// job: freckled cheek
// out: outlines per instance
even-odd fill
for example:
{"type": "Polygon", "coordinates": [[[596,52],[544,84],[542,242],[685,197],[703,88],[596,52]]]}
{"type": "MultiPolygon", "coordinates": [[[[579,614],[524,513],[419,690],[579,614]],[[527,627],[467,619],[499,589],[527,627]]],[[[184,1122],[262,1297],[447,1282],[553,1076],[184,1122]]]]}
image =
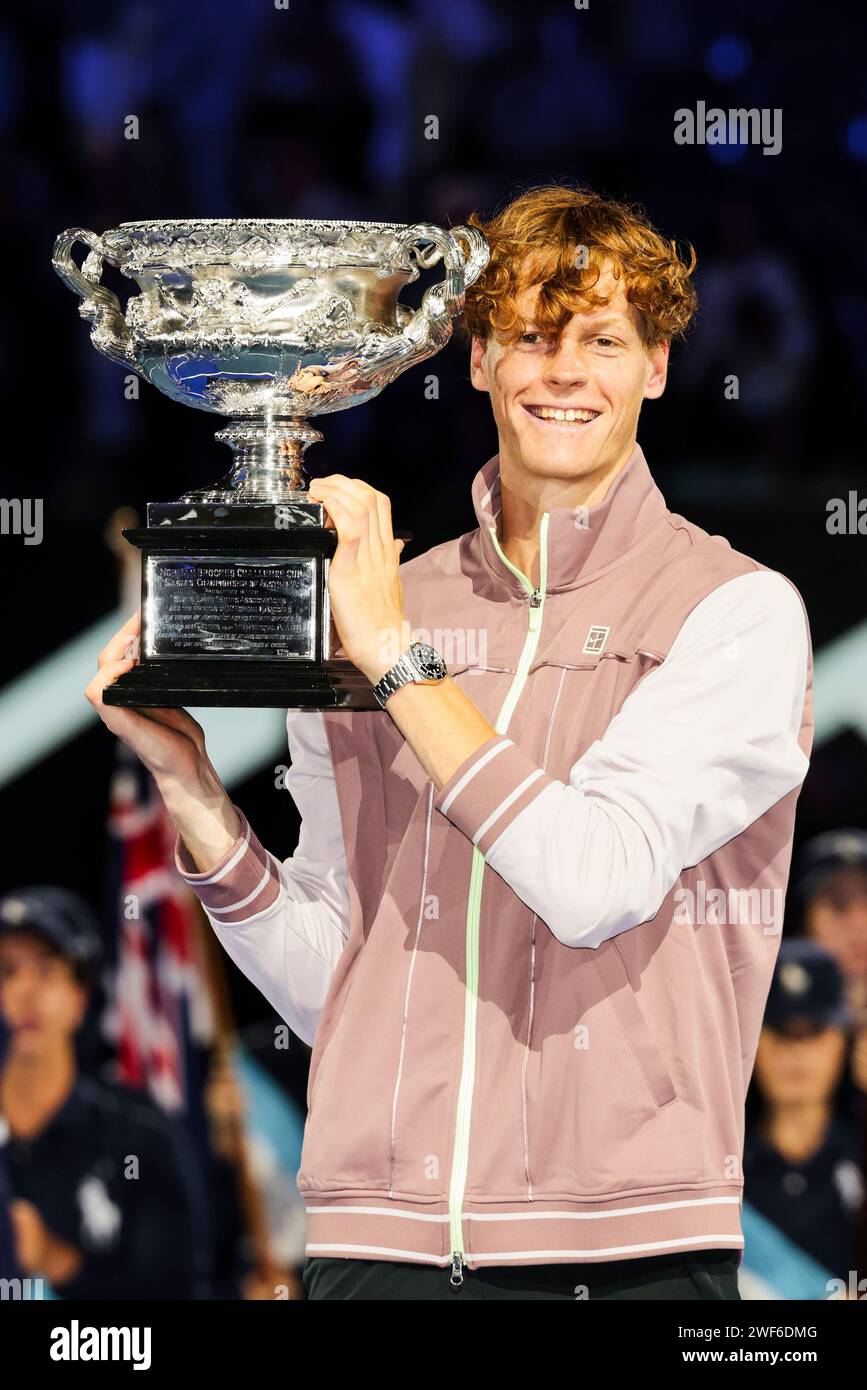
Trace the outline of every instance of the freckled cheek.
{"type": "MultiPolygon", "coordinates": [[[[508,374],[504,373],[498,380],[498,391],[501,408],[522,423],[526,423],[528,417],[523,407],[523,400],[530,400],[528,389],[539,382],[538,372],[528,369],[513,368],[508,374]]],[[[540,392],[544,389],[540,386],[540,392]]]]}
{"type": "Polygon", "coordinates": [[[621,368],[612,364],[611,370],[600,374],[599,387],[603,395],[614,406],[623,407],[633,404],[639,405],[643,397],[644,377],[624,363],[621,368]]]}
{"type": "Polygon", "coordinates": [[[492,410],[499,421],[515,423],[522,423],[526,414],[521,404],[517,399],[518,394],[525,390],[524,384],[510,379],[506,382],[501,380],[497,384],[497,391],[491,395],[492,410]]]}

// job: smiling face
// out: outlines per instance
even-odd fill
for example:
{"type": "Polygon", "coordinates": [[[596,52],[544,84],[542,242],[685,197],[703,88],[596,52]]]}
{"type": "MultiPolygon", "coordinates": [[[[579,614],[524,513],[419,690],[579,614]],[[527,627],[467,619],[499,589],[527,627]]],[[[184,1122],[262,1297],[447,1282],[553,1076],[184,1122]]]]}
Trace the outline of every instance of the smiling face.
{"type": "Polygon", "coordinates": [[[665,386],[669,348],[667,341],[649,350],[643,343],[641,315],[627,299],[622,284],[607,264],[594,287],[608,302],[573,313],[556,340],[544,337],[533,320],[539,286],[524,289],[516,298],[516,307],[526,329],[514,344],[493,336],[486,341],[472,340],[471,379],[475,388],[489,393],[499,436],[500,469],[511,488],[528,479],[575,482],[584,495],[573,500],[590,500],[593,491],[605,492],[608,482],[628,460],[634,448],[641,402],[661,396],[665,386]]]}

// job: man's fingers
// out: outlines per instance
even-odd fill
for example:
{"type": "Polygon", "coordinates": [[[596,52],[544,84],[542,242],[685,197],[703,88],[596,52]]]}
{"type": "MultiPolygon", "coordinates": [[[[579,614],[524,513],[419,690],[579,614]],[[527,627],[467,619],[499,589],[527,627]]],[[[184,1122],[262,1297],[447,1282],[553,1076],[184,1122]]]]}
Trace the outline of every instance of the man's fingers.
{"type": "Polygon", "coordinates": [[[387,495],[380,492],[375,493],[377,513],[380,551],[384,555],[390,554],[394,540],[392,523],[391,502],[387,495]]]}
{"type": "Polygon", "coordinates": [[[364,490],[373,491],[372,487],[362,479],[354,478],[338,473],[333,473],[320,479],[316,479],[311,483],[311,487],[320,485],[320,483],[328,485],[333,483],[340,486],[347,485],[364,490]]]}
{"type": "Polygon", "coordinates": [[[138,639],[140,632],[141,613],[138,609],[108,642],[99,654],[98,659],[98,667],[122,658],[127,654],[127,649],[132,638],[138,639]]]}
{"type": "Polygon", "coordinates": [[[102,703],[102,696],[106,687],[135,664],[132,658],[120,659],[122,660],[108,661],[101,664],[97,672],[84,690],[84,694],[90,703],[98,708],[102,703]]]}
{"type": "Polygon", "coordinates": [[[361,480],[347,478],[342,475],[330,475],[325,479],[316,480],[323,501],[330,509],[332,502],[342,505],[344,513],[343,527],[347,530],[346,540],[352,541],[357,533],[359,544],[359,559],[382,565],[389,554],[388,543],[391,536],[391,504],[388,498],[361,480]]]}
{"type": "Polygon", "coordinates": [[[365,543],[368,526],[366,516],[361,513],[358,508],[351,505],[351,500],[344,495],[338,495],[336,488],[323,499],[334,522],[338,535],[338,542],[351,547],[358,544],[360,556],[365,543]]]}

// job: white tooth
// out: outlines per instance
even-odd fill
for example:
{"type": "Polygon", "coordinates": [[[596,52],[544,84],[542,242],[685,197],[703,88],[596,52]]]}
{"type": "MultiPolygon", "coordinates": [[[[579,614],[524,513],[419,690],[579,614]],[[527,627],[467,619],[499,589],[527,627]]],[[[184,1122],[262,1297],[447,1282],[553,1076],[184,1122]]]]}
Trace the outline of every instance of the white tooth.
{"type": "Polygon", "coordinates": [[[578,422],[587,423],[595,419],[598,412],[587,410],[571,408],[567,409],[542,406],[533,408],[533,412],[538,418],[560,422],[578,422]]]}

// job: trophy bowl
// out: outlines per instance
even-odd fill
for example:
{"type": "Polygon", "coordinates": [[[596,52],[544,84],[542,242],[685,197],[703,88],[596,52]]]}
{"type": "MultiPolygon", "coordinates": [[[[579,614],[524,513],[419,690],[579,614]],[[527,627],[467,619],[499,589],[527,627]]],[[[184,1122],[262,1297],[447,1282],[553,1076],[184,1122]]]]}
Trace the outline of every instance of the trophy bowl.
{"type": "Polygon", "coordinates": [[[107,703],[174,706],[190,704],[378,708],[368,681],[344,658],[335,657],[326,576],[337,539],[325,525],[325,508],[307,497],[304,452],[321,434],[309,420],[368,401],[405,370],[443,348],[463,307],[465,289],[486,267],[490,253],[483,235],[473,227],[306,219],[188,219],[127,222],[100,235],[84,228],[67,229],[55,241],[52,263],[60,278],[80,297],[79,314],[91,322],[91,342],[104,356],[134,371],[177,402],[230,419],[215,435],[233,450],[233,465],[222,480],[168,502],[148,503],[146,528],[123,532],[143,552],[141,664],[104,691],[107,703]],[[427,288],[415,311],[398,299],[404,287],[442,262],[443,279],[427,288]],[[139,286],[124,306],[100,278],[107,263],[139,286]],[[79,268],[72,252],[79,244],[89,252],[79,268]]]}
{"type": "Polygon", "coordinates": [[[436,353],[450,338],[453,318],[462,310],[465,285],[473,282],[489,260],[487,244],[476,228],[457,227],[448,232],[432,225],[290,219],[127,222],[100,235],[77,227],[58,236],[53,253],[53,268],[81,299],[80,316],[92,321],[91,342],[103,355],[132,369],[171,398],[191,407],[230,417],[233,422],[216,436],[240,454],[230,475],[209,492],[275,502],[304,490],[303,452],[321,434],[305,422],[312,416],[343,410],[372,398],[408,367],[436,353]],[[445,272],[442,282],[428,288],[416,312],[399,302],[401,289],[442,260],[445,272]],[[140,287],[123,310],[115,293],[99,282],[105,262],[116,267],[140,287]],[[71,256],[77,242],[90,248],[80,270],[71,256]]]}

